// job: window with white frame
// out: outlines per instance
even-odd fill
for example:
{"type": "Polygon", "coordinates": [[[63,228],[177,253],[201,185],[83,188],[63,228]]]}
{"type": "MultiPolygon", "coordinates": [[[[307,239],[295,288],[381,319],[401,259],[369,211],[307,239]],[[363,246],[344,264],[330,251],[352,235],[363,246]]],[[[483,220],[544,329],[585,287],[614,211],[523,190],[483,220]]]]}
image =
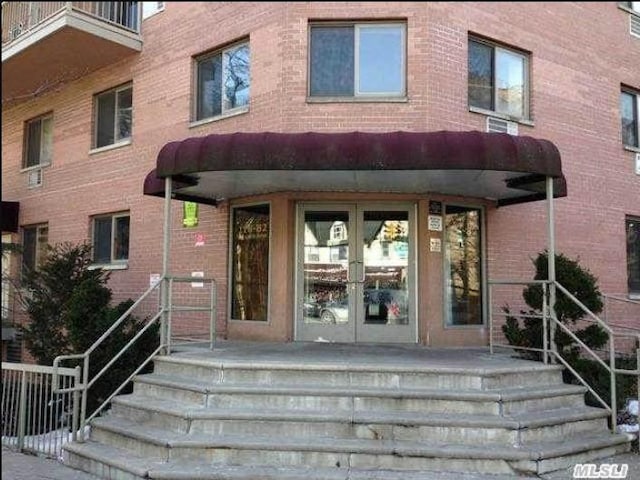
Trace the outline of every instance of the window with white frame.
{"type": "Polygon", "coordinates": [[[640,15],[640,2],[619,2],[620,5],[634,11],[636,13],[640,15]]]}
{"type": "Polygon", "coordinates": [[[53,139],[53,115],[50,113],[28,121],[25,125],[23,156],[23,168],[40,167],[51,163],[53,139]]]}
{"type": "Polygon", "coordinates": [[[310,28],[309,97],[402,97],[406,95],[406,23],[378,23],[370,22],[366,23],[336,24],[312,24],[310,28]]]}
{"type": "Polygon", "coordinates": [[[129,249],[130,217],[128,212],[96,216],[92,218],[92,234],[93,256],[94,263],[99,264],[113,264],[125,262],[129,259],[129,249]]]}
{"type": "Polygon", "coordinates": [[[500,46],[483,39],[469,38],[468,45],[468,96],[469,106],[521,119],[529,118],[529,54],[500,46]]]}
{"type": "Polygon", "coordinates": [[[37,270],[46,257],[48,245],[48,224],[38,224],[40,225],[25,226],[22,230],[22,271],[23,275],[37,270]]]}
{"type": "Polygon", "coordinates": [[[250,52],[249,43],[245,42],[196,58],[196,97],[195,120],[201,120],[218,116],[238,108],[248,106],[250,95],[250,52]]]}
{"type": "Polygon", "coordinates": [[[164,2],[150,2],[146,1],[142,3],[142,18],[145,19],[160,12],[164,10],[164,2]]]}
{"type": "Polygon", "coordinates": [[[131,138],[132,126],[132,86],[129,84],[109,90],[95,96],[95,125],[94,148],[99,148],[123,142],[131,138]]]}
{"type": "Polygon", "coordinates": [[[623,89],[620,96],[620,109],[622,136],[623,145],[636,148],[640,147],[640,129],[639,125],[640,113],[640,94],[631,90],[623,89]]]}
{"type": "Polygon", "coordinates": [[[640,297],[640,217],[626,217],[626,233],[627,255],[628,287],[630,296],[631,295],[640,297]]]}

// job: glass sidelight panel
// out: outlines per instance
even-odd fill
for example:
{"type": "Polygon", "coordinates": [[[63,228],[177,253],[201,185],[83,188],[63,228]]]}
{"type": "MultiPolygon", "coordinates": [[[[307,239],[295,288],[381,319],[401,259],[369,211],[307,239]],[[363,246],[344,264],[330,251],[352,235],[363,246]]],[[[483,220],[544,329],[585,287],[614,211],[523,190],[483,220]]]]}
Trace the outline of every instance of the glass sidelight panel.
{"type": "Polygon", "coordinates": [[[409,241],[409,224],[408,211],[364,211],[362,239],[363,245],[363,311],[365,324],[405,325],[409,323],[408,299],[409,241]]]}
{"type": "Polygon", "coordinates": [[[303,264],[303,322],[307,324],[346,324],[349,320],[349,294],[348,290],[350,258],[349,243],[351,231],[349,219],[349,211],[306,211],[304,215],[303,264]]]}
{"type": "Polygon", "coordinates": [[[231,249],[232,271],[231,292],[232,296],[231,313],[231,319],[239,320],[267,321],[268,317],[270,217],[270,208],[268,204],[251,206],[235,207],[232,211],[232,242],[231,249]]]}
{"type": "Polygon", "coordinates": [[[481,210],[477,208],[447,205],[445,209],[445,256],[446,310],[447,324],[452,326],[469,325],[479,325],[483,324],[482,311],[482,276],[481,245],[481,210]]]}

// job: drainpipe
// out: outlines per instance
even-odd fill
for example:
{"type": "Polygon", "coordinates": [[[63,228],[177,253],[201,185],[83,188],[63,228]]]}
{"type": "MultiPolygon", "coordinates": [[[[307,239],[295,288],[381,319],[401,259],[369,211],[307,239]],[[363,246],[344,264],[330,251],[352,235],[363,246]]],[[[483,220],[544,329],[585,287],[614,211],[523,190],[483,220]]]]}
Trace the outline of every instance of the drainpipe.
{"type": "Polygon", "coordinates": [[[547,219],[548,223],[547,227],[548,241],[548,270],[549,292],[549,301],[550,341],[551,350],[554,354],[552,357],[552,363],[556,363],[557,348],[555,342],[555,338],[556,326],[555,322],[556,318],[555,312],[556,292],[556,287],[555,283],[556,279],[555,264],[555,236],[554,219],[553,196],[553,178],[549,176],[546,179],[547,211],[547,219]]]}
{"type": "Polygon", "coordinates": [[[164,220],[163,245],[163,251],[161,297],[161,306],[162,310],[161,323],[161,343],[164,347],[163,354],[170,354],[168,325],[170,312],[169,297],[169,261],[171,218],[171,205],[172,183],[172,177],[169,176],[165,178],[164,220]]]}

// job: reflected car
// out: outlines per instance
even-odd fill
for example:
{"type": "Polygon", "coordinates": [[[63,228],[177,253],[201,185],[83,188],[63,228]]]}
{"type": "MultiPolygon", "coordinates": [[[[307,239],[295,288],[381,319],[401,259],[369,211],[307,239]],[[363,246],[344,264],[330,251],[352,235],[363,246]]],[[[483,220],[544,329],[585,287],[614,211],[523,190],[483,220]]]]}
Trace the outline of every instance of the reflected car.
{"type": "Polygon", "coordinates": [[[344,323],[348,322],[348,300],[339,300],[341,301],[330,302],[323,304],[320,310],[320,322],[329,324],[344,323]]]}

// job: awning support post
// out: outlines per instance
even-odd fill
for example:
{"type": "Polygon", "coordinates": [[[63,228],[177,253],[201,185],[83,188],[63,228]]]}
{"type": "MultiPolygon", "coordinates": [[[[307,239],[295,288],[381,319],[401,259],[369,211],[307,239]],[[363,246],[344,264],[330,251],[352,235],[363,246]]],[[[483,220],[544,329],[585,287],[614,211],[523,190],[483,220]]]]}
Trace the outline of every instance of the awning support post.
{"type": "Polygon", "coordinates": [[[556,326],[555,321],[557,318],[555,312],[556,295],[555,246],[554,209],[554,205],[553,178],[547,175],[546,180],[547,212],[548,256],[549,305],[549,314],[547,317],[550,322],[549,336],[550,340],[550,348],[554,355],[552,357],[552,363],[556,363],[557,347],[555,341],[556,326]]]}
{"type": "Polygon", "coordinates": [[[163,250],[162,273],[161,298],[161,310],[162,308],[160,335],[160,341],[163,346],[163,354],[170,355],[169,338],[170,333],[168,330],[170,311],[169,298],[169,257],[171,233],[171,207],[172,185],[172,176],[165,177],[164,221],[163,234],[163,250]]]}

